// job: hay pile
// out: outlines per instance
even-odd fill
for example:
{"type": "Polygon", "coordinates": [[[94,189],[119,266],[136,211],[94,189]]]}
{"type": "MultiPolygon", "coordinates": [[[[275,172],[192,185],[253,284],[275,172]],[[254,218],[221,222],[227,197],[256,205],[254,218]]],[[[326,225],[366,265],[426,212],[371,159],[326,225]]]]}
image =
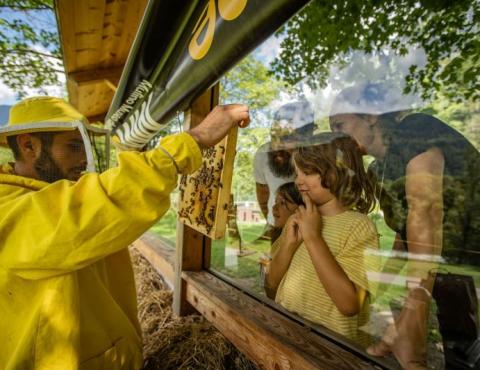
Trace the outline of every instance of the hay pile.
{"type": "Polygon", "coordinates": [[[141,255],[136,249],[130,248],[137,286],[139,318],[143,335],[144,369],[148,370],[161,369],[253,369],[258,368],[242,354],[209,323],[202,316],[196,315],[178,318],[173,316],[171,307],[172,301],[172,292],[166,289],[161,277],[141,255]]]}

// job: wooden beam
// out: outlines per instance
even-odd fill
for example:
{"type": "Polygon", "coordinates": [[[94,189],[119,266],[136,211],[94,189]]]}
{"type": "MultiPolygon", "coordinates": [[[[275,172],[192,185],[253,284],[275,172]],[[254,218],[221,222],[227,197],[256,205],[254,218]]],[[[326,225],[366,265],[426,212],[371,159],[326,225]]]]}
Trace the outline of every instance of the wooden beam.
{"type": "MultiPolygon", "coordinates": [[[[177,315],[181,316],[190,314],[195,311],[191,305],[187,302],[185,284],[182,278],[182,271],[200,271],[210,264],[209,260],[211,244],[211,240],[195,230],[179,222],[177,224],[177,235],[175,267],[174,292],[173,301],[173,312],[177,315]],[[208,256],[208,261],[204,261],[204,256],[208,256]]],[[[186,112],[185,129],[198,125],[218,103],[219,89],[219,85],[217,84],[209,89],[192,103],[190,109],[186,112]]]]}
{"type": "Polygon", "coordinates": [[[106,69],[98,69],[75,72],[67,74],[67,83],[71,103],[83,114],[86,115],[91,122],[99,121],[103,122],[110,103],[119,81],[124,66],[106,69]]]}
{"type": "Polygon", "coordinates": [[[176,247],[174,287],[173,296],[173,312],[178,316],[186,316],[195,313],[195,309],[186,301],[186,286],[181,274],[184,271],[202,271],[203,251],[205,248],[209,248],[210,243],[204,235],[199,232],[180,222],[177,222],[177,240],[176,247]]]}
{"type": "Polygon", "coordinates": [[[207,272],[184,272],[182,276],[186,286],[186,297],[189,303],[207,319],[238,348],[257,364],[261,368],[274,369],[378,369],[377,365],[362,357],[347,350],[310,330],[309,328],[299,324],[250,297],[207,272]]]}
{"type": "Polygon", "coordinates": [[[105,118],[106,114],[106,112],[103,114],[91,116],[87,116],[87,118],[90,123],[94,123],[99,122],[104,123],[105,118]]]}
{"type": "Polygon", "coordinates": [[[121,64],[125,63],[130,49],[136,34],[148,0],[114,0],[106,2],[106,9],[104,18],[103,29],[102,57],[101,62],[102,66],[121,64]]]}
{"type": "Polygon", "coordinates": [[[117,89],[118,82],[118,80],[116,84],[114,84],[109,80],[105,79],[103,80],[104,82],[107,86],[109,88],[115,93],[117,89]]]}
{"type": "Polygon", "coordinates": [[[139,239],[134,242],[133,245],[150,263],[155,270],[160,274],[167,284],[170,289],[173,289],[173,283],[175,278],[174,269],[175,249],[162,240],[158,237],[150,233],[146,233],[139,239]]]}
{"type": "Polygon", "coordinates": [[[88,85],[102,83],[107,83],[108,86],[112,85],[115,90],[123,70],[123,66],[105,69],[94,69],[75,72],[69,73],[67,77],[70,81],[77,85],[78,87],[88,85]]]}

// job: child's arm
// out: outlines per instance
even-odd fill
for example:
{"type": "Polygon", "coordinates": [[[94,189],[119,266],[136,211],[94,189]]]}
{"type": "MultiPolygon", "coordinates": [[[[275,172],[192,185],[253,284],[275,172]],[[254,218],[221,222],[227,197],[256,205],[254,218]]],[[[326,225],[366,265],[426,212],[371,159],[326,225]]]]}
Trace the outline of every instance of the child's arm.
{"type": "Polygon", "coordinates": [[[360,310],[357,288],[349,278],[330,251],[327,244],[321,236],[322,224],[321,214],[308,196],[304,196],[305,206],[298,207],[297,214],[298,224],[306,246],[317,274],[325,290],[341,313],[346,316],[355,316],[360,310]]]}
{"type": "Polygon", "coordinates": [[[318,237],[305,240],[305,244],[309,253],[318,276],[328,294],[340,312],[346,316],[355,316],[360,310],[358,294],[356,286],[348,277],[344,271],[334,258],[323,238],[319,235],[318,237]]]}
{"type": "Polygon", "coordinates": [[[265,279],[265,289],[268,297],[275,299],[276,291],[283,277],[288,269],[292,259],[295,253],[302,241],[302,239],[295,216],[292,216],[286,223],[283,235],[279,238],[280,246],[277,252],[272,257],[265,279]]]}

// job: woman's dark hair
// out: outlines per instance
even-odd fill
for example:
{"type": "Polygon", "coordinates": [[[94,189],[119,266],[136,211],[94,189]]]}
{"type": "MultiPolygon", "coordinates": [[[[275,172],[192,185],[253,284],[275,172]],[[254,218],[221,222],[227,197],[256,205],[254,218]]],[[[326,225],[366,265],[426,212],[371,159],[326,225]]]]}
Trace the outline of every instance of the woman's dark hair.
{"type": "Polygon", "coordinates": [[[281,194],[285,196],[290,200],[297,205],[304,205],[303,199],[294,182],[287,182],[289,183],[282,184],[277,190],[277,194],[281,194]]]}
{"type": "Polygon", "coordinates": [[[293,154],[293,158],[295,165],[307,174],[319,174],[321,179],[322,186],[334,194],[343,206],[349,208],[354,209],[362,213],[368,213],[373,210],[375,203],[375,188],[373,179],[366,171],[362,160],[362,156],[359,148],[357,142],[348,135],[328,132],[316,135],[311,139],[311,145],[301,147],[295,150],[293,154]]]}

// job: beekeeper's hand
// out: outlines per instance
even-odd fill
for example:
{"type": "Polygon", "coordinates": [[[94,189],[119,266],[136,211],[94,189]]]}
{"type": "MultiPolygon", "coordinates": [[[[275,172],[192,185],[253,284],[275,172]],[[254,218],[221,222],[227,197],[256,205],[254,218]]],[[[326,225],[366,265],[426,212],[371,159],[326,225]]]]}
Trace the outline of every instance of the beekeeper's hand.
{"type": "Polygon", "coordinates": [[[218,143],[226,136],[228,132],[234,125],[238,125],[243,128],[248,126],[250,119],[248,107],[246,105],[236,104],[230,104],[228,105],[216,106],[199,125],[187,131],[196,141],[201,148],[213,146],[218,143]]]}

